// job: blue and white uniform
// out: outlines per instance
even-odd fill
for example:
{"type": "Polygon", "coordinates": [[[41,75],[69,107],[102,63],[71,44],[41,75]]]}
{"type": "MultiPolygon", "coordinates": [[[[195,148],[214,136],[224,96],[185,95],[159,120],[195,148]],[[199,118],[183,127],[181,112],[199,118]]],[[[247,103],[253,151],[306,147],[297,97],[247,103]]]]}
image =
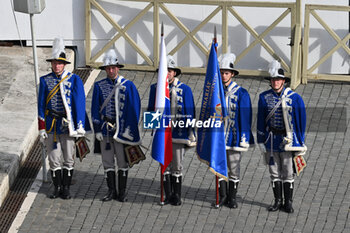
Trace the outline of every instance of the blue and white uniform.
{"type": "Polygon", "coordinates": [[[267,152],[266,155],[268,161],[271,156],[274,160],[274,164],[270,164],[271,181],[276,181],[280,180],[293,183],[294,179],[292,159],[295,154],[304,154],[307,149],[305,142],[306,115],[304,102],[300,96],[289,88],[284,88],[280,95],[276,93],[271,89],[260,94],[258,106],[257,133],[257,137],[258,143],[264,143],[267,152]]]}
{"type": "Polygon", "coordinates": [[[294,178],[293,157],[296,155],[301,155],[305,153],[307,149],[304,142],[305,138],[306,118],[305,106],[301,96],[290,89],[285,87],[284,84],[290,82],[290,78],[286,77],[279,61],[275,60],[269,63],[269,77],[265,79],[269,79],[271,88],[260,94],[258,103],[257,128],[257,140],[263,154],[265,163],[268,163],[273,193],[275,198],[273,204],[267,209],[273,212],[282,209],[289,214],[294,212],[292,205],[293,200],[294,178]]]}
{"type": "Polygon", "coordinates": [[[58,77],[54,72],[41,77],[38,98],[38,114],[39,130],[46,130],[50,137],[46,141],[46,146],[49,156],[50,169],[54,171],[61,169],[60,160],[61,149],[64,157],[63,168],[72,169],[74,165],[75,149],[74,143],[75,139],[74,137],[82,136],[77,131],[78,128],[83,129],[86,131],[90,130],[90,126],[87,117],[85,109],[85,95],[83,83],[78,75],[65,71],[58,77]],[[55,89],[56,91],[51,92],[52,90],[58,83],[60,87],[55,89]],[[50,98],[47,97],[51,91],[50,98]],[[60,82],[63,78],[65,81],[60,82]]]}
{"type": "Polygon", "coordinates": [[[252,117],[252,113],[251,102],[249,94],[247,90],[238,85],[234,82],[231,82],[228,86],[224,88],[225,93],[226,105],[228,109],[228,117],[225,121],[225,135],[227,155],[228,168],[228,172],[229,180],[236,182],[239,182],[240,176],[240,166],[241,152],[247,151],[250,145],[255,143],[253,137],[251,130],[252,117]]]}
{"type": "MultiPolygon", "coordinates": [[[[86,120],[85,101],[85,95],[83,83],[78,75],[65,71],[59,78],[53,72],[40,78],[40,82],[38,102],[38,115],[40,122],[39,129],[46,129],[48,131],[53,125],[53,117],[50,111],[52,110],[59,114],[66,115],[65,120],[56,120],[56,134],[68,133],[72,137],[77,136],[77,129],[81,127],[89,129],[89,124],[85,125],[86,120]],[[66,76],[68,76],[64,81],[59,84],[59,88],[47,104],[46,103],[47,96],[54,87],[66,76]],[[43,121],[46,124],[42,125],[43,121]]],[[[55,133],[52,129],[50,133],[55,133]]]]}
{"type": "Polygon", "coordinates": [[[114,156],[116,154],[118,168],[121,169],[127,170],[128,166],[124,153],[123,145],[137,145],[141,144],[141,140],[138,126],[141,106],[139,94],[134,84],[130,81],[119,75],[115,80],[108,78],[102,80],[95,83],[94,86],[92,101],[91,114],[95,133],[101,132],[105,138],[101,143],[101,148],[103,163],[106,172],[115,169],[114,156]],[[112,91],[115,91],[109,101],[101,111],[101,107],[112,91]]]}

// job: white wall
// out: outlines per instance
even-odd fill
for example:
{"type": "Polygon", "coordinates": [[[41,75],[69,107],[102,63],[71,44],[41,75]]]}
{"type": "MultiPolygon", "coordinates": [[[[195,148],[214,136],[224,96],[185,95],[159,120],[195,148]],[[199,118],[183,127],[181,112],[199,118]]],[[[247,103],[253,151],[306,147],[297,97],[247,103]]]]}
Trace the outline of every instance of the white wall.
{"type": "MultiPolygon", "coordinates": [[[[78,53],[79,66],[85,66],[84,48],[85,30],[85,0],[70,0],[50,1],[46,0],[46,8],[41,14],[35,15],[35,29],[38,45],[51,45],[53,38],[59,35],[65,39],[67,45],[78,45],[78,53]]],[[[309,67],[335,45],[334,39],[311,16],[309,67]]],[[[148,55],[153,59],[153,13],[152,8],[147,14],[127,32],[148,55]]],[[[138,3],[127,1],[117,1],[111,0],[97,1],[107,10],[120,25],[126,26],[147,3],[138,3]]],[[[191,31],[195,28],[205,17],[216,8],[212,6],[184,5],[165,4],[191,31]]],[[[236,9],[254,28],[258,33],[262,33],[270,23],[274,21],[285,9],[249,8],[241,7],[236,9]]],[[[279,55],[288,62],[290,58],[290,47],[286,45],[290,42],[290,16],[280,23],[265,39],[279,55]]],[[[237,54],[243,51],[255,39],[249,34],[229,12],[229,50],[237,54]]],[[[93,46],[92,54],[95,54],[116,32],[104,18],[93,8],[92,26],[93,46]]],[[[5,0],[0,9],[0,40],[18,40],[19,37],[11,8],[11,0],[5,0]]],[[[186,66],[201,67],[205,66],[206,56],[191,42],[185,45],[175,56],[179,66],[186,66]]],[[[272,60],[271,56],[258,44],[246,57],[236,64],[237,69],[266,69],[268,62],[272,60]]],[[[343,49],[340,49],[318,69],[314,73],[349,73],[348,55],[343,49]]],[[[338,12],[317,12],[323,19],[327,19],[330,27],[342,38],[349,32],[349,18],[348,13],[338,12]]],[[[167,48],[168,53],[183,39],[185,34],[161,11],[160,20],[164,22],[167,48]]],[[[121,62],[131,64],[146,64],[142,57],[137,54],[123,39],[119,39],[115,45],[118,51],[121,62]]],[[[197,38],[207,47],[213,36],[213,29],[215,25],[218,32],[218,42],[221,47],[221,12],[196,34],[197,38]]],[[[31,40],[29,16],[15,11],[21,39],[31,40]]],[[[348,6],[348,0],[303,0],[302,11],[305,4],[323,4],[348,6]]],[[[291,0],[283,0],[273,1],[269,2],[295,2],[291,0]]]]}
{"type": "MultiPolygon", "coordinates": [[[[66,47],[73,45],[78,46],[80,59],[79,57],[80,62],[79,66],[85,65],[84,51],[85,29],[85,0],[60,0],[58,1],[46,0],[46,7],[41,14],[34,15],[34,27],[37,43],[40,46],[51,46],[54,38],[61,35],[65,40],[66,47]]],[[[12,2],[17,0],[3,0],[0,9],[0,40],[28,40],[28,44],[31,45],[30,18],[28,14],[17,12],[12,12],[12,2]],[[19,34],[16,27],[15,18],[17,19],[19,34]]]]}

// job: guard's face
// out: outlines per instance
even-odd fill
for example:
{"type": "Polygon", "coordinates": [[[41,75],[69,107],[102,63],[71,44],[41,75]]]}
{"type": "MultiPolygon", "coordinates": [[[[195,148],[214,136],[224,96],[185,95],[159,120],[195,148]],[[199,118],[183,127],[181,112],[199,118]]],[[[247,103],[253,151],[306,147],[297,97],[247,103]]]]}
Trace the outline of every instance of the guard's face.
{"type": "Polygon", "coordinates": [[[106,66],[105,69],[106,72],[108,77],[111,79],[116,79],[118,75],[119,69],[117,66],[106,66]]]}
{"type": "Polygon", "coordinates": [[[281,78],[272,78],[270,81],[272,89],[276,92],[278,93],[282,91],[284,83],[285,83],[285,79],[281,78]]]}
{"type": "Polygon", "coordinates": [[[63,73],[66,63],[62,61],[54,60],[50,62],[52,63],[51,64],[53,72],[57,75],[61,75],[63,73]]]}
{"type": "Polygon", "coordinates": [[[170,69],[168,69],[168,83],[170,84],[174,81],[176,73],[174,70],[170,69]]]}
{"type": "Polygon", "coordinates": [[[229,70],[220,70],[222,82],[225,86],[227,86],[231,83],[232,79],[234,76],[235,75],[234,72],[233,72],[229,70]]]}

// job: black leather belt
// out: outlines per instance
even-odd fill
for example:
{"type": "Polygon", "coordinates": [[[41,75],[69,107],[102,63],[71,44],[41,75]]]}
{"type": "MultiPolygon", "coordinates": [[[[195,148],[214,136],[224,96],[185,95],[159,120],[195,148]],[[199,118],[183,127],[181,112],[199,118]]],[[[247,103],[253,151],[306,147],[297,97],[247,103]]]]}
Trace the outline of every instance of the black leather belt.
{"type": "Polygon", "coordinates": [[[116,119],[109,118],[105,116],[104,115],[103,120],[109,123],[114,124],[116,123],[116,119]]]}
{"type": "Polygon", "coordinates": [[[278,129],[273,127],[269,127],[270,131],[275,135],[286,135],[286,130],[284,129],[278,129]]]}
{"type": "Polygon", "coordinates": [[[66,118],[67,116],[65,112],[58,112],[54,110],[50,109],[48,109],[48,115],[52,116],[50,117],[59,118],[66,118]]]}

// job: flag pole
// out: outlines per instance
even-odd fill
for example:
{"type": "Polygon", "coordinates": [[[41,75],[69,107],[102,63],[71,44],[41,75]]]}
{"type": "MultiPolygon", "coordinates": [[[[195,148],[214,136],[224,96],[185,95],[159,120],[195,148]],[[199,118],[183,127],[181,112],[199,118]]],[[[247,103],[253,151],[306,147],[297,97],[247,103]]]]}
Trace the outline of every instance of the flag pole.
{"type": "MultiPolygon", "coordinates": [[[[216,183],[216,199],[215,208],[219,208],[219,179],[217,175],[216,175],[215,179],[216,183]]],[[[216,26],[214,26],[214,34],[213,43],[216,44],[217,42],[216,26]]],[[[217,53],[217,48],[215,45],[215,50],[217,53]]]]}
{"type": "Polygon", "coordinates": [[[161,192],[160,205],[163,206],[164,204],[164,191],[163,187],[164,189],[163,184],[164,176],[162,172],[162,167],[160,163],[160,174],[161,174],[160,178],[160,182],[161,188],[160,186],[161,192]]]}
{"type": "MultiPolygon", "coordinates": [[[[161,195],[160,200],[160,205],[163,206],[164,204],[164,186],[163,182],[164,178],[163,175],[164,177],[162,170],[162,165],[160,162],[160,188],[161,192],[160,197],[161,195]]],[[[164,35],[164,32],[163,23],[162,21],[161,28],[161,39],[164,35]]]]}

